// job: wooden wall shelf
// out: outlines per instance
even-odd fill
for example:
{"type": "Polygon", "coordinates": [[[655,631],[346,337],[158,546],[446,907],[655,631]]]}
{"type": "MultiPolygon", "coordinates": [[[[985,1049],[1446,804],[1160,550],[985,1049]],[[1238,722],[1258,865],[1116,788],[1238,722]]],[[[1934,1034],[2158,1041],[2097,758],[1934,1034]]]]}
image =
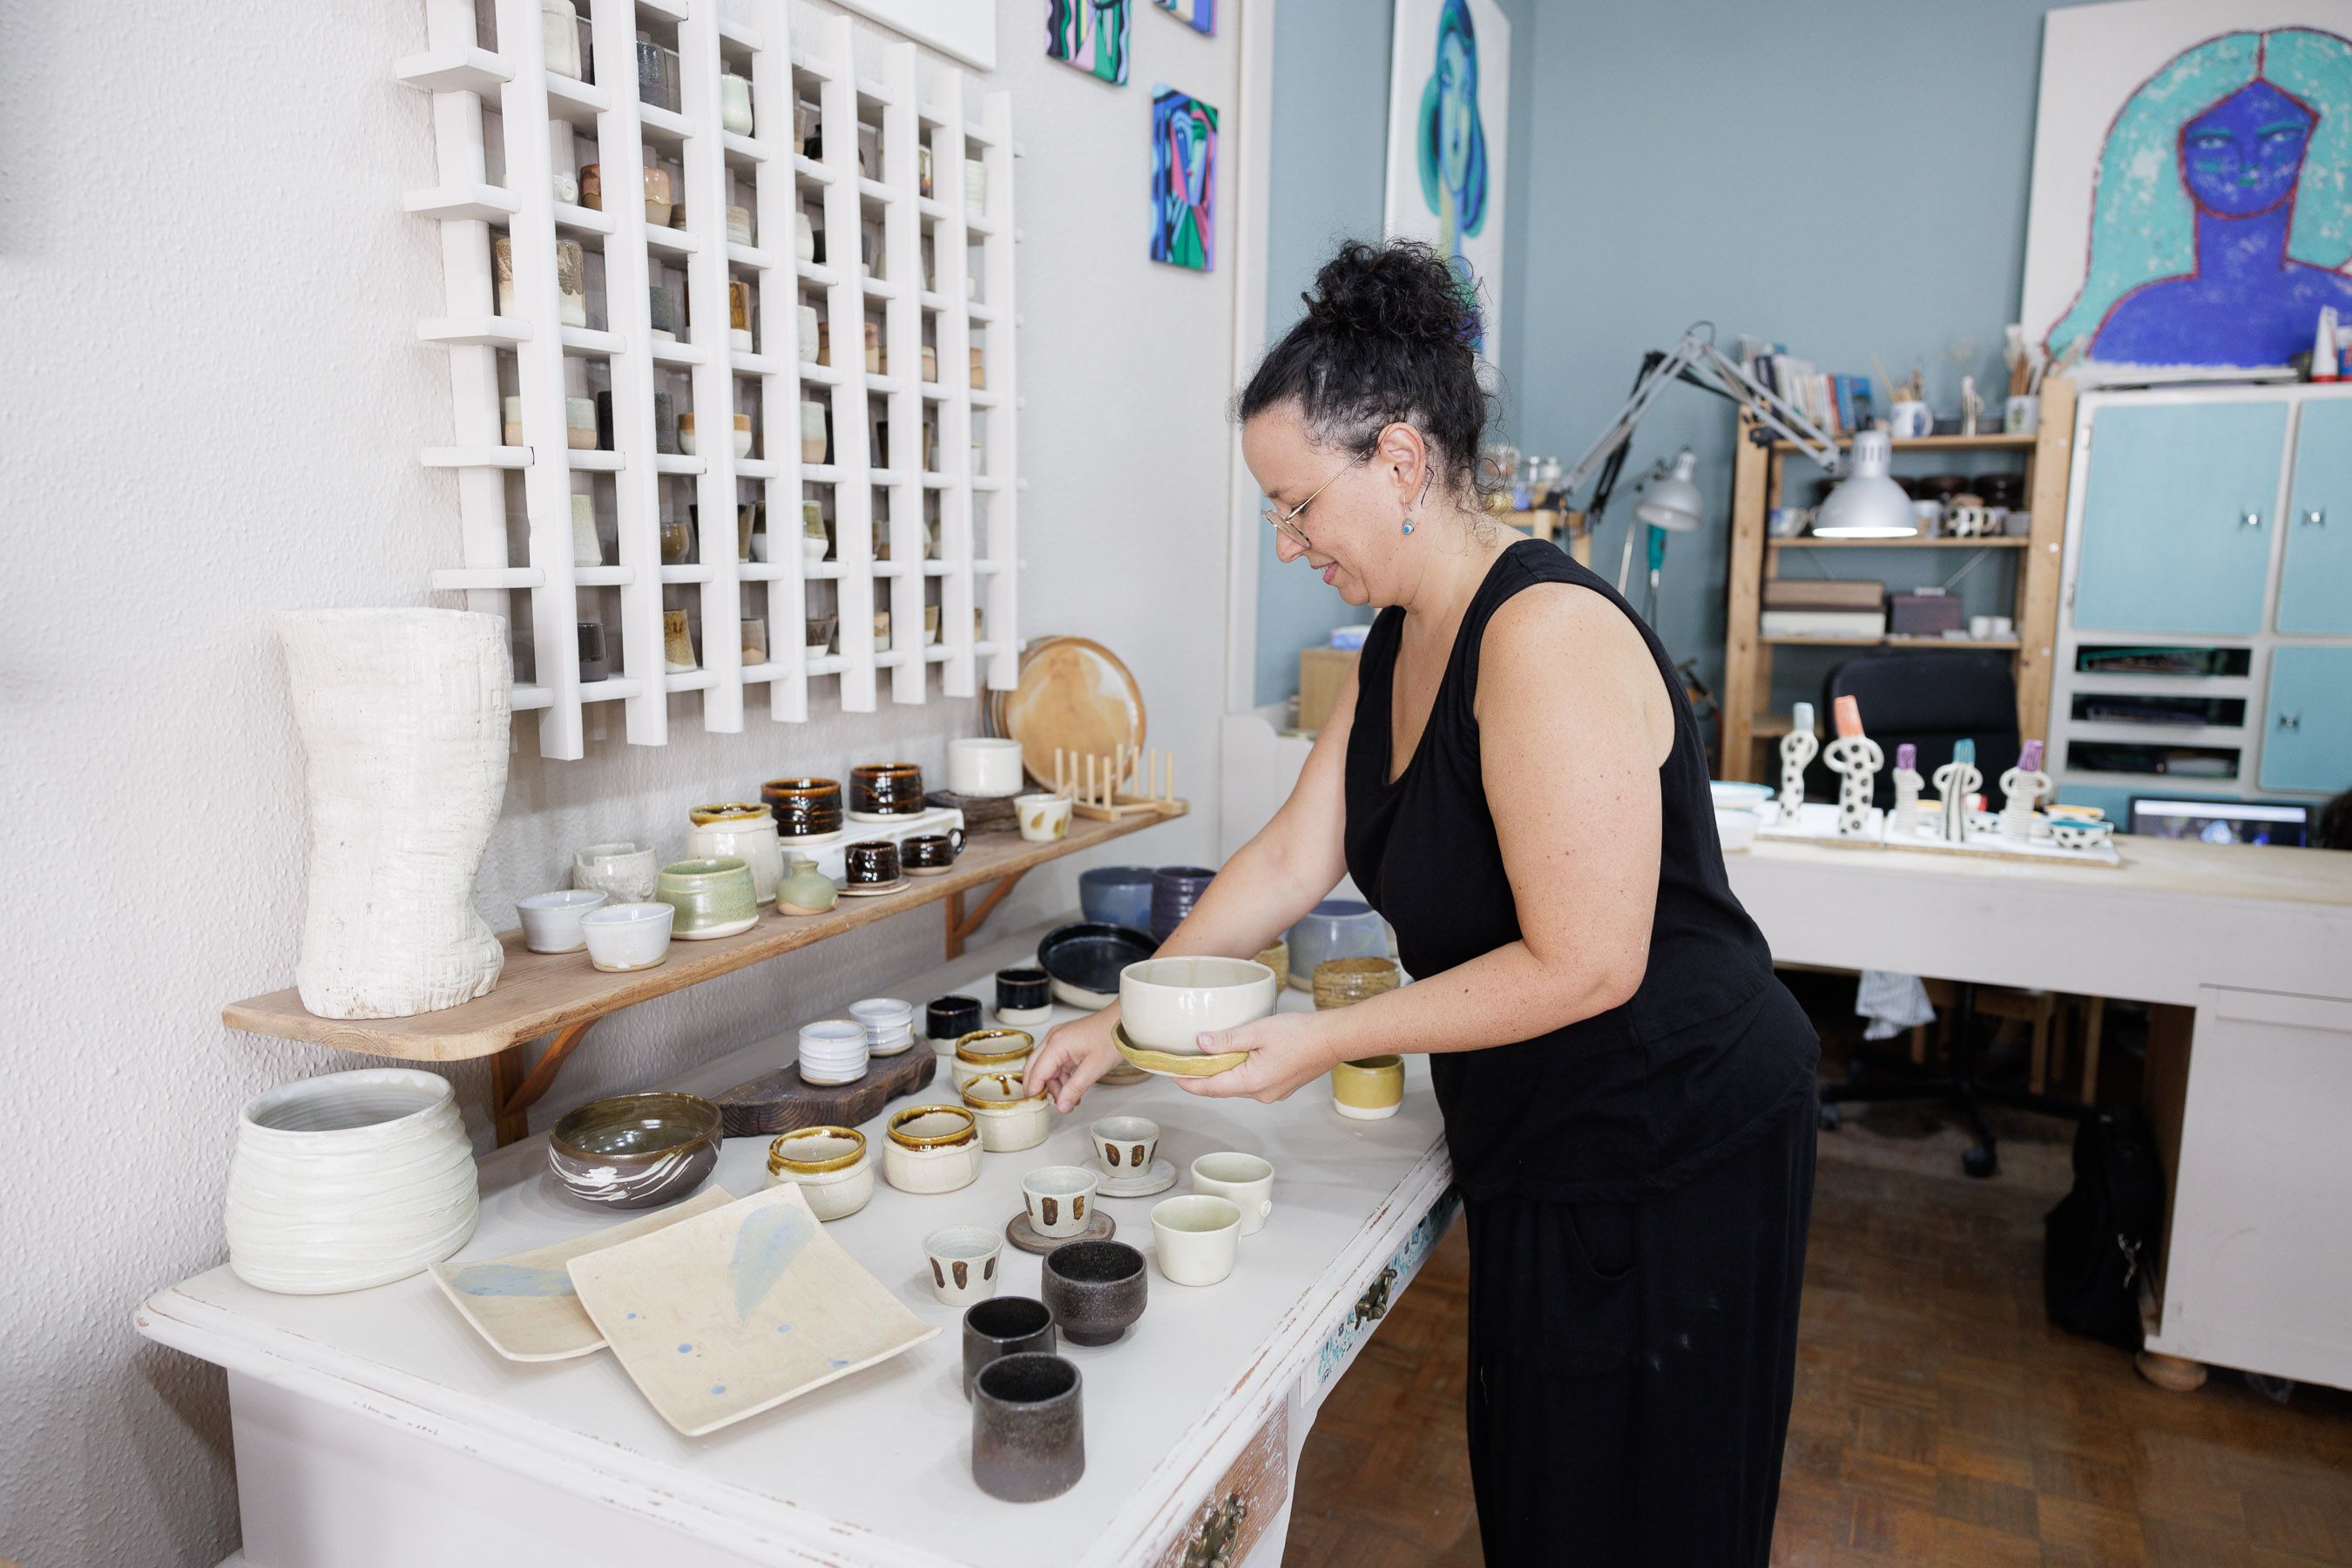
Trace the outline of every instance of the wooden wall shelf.
{"type": "Polygon", "coordinates": [[[528,1135],[527,1110],[551,1087],[558,1068],[594,1022],[626,1007],[677,992],[928,904],[945,904],[946,955],[960,957],[965,942],[1028,869],[1129,835],[1164,820],[1157,815],[1111,822],[1074,820],[1066,839],[1034,844],[1008,834],[975,835],[951,871],[932,878],[909,878],[906,891],[879,898],[845,899],[824,916],[787,916],[765,906],[754,929],[730,938],[672,942],[666,963],[651,970],[614,974],[595,970],[584,952],[541,955],[524,949],[519,930],[501,934],[507,958],[498,985],[488,995],[455,1007],[401,1018],[333,1020],[310,1014],[291,988],[229,1004],[221,1016],[231,1028],[410,1061],[449,1061],[493,1057],[493,1110],[500,1146],[528,1135]],[[530,1041],[553,1037],[526,1073],[521,1050],[530,1041]],[[964,894],[993,882],[994,886],[968,915],[964,894]]]}

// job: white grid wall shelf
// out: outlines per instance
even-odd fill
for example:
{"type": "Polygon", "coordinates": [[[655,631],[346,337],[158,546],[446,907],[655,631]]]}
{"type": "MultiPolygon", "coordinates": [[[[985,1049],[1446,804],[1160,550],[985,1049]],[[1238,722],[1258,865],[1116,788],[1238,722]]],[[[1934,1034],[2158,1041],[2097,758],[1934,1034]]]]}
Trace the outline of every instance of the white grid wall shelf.
{"type": "Polygon", "coordinates": [[[773,720],[805,721],[814,685],[850,712],[874,710],[885,670],[894,703],[925,702],[933,666],[949,698],[1017,678],[1012,139],[1009,99],[898,42],[871,48],[862,72],[850,19],[831,16],[791,31],[784,0],[425,0],[428,49],[396,64],[400,80],[433,94],[439,184],[404,203],[440,226],[447,300],[418,331],[450,355],[453,443],[422,455],[457,476],[463,565],[434,573],[430,586],[515,627],[517,710],[538,710],[543,756],[583,756],[584,703],[618,702],[631,743],[665,742],[672,692],[698,691],[707,731],[740,731],[747,687],[765,687],[773,720]],[[809,505],[825,533],[822,556],[803,542],[809,505]]]}

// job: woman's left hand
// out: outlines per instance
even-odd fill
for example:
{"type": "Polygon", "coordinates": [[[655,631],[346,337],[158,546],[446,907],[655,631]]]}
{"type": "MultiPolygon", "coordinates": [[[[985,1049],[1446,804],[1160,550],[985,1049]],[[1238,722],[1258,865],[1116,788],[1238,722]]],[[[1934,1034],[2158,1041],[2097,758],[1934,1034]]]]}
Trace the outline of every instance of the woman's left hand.
{"type": "Polygon", "coordinates": [[[1248,1059],[1226,1071],[1208,1078],[1176,1078],[1176,1084],[1187,1093],[1213,1098],[1248,1097],[1267,1103],[1280,1100],[1332,1068],[1337,1060],[1319,1013],[1284,1012],[1228,1030],[1202,1036],[1202,1053],[1248,1052],[1248,1059]]]}

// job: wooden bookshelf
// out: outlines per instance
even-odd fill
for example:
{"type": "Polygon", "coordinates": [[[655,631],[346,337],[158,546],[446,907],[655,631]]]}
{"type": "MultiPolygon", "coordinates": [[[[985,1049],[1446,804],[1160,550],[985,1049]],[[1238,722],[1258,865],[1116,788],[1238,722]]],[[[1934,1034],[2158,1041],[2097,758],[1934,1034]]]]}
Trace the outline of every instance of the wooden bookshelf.
{"type": "Polygon", "coordinates": [[[1769,510],[1782,504],[1785,463],[1801,450],[1790,441],[1756,441],[1754,421],[1743,413],[1735,452],[1735,489],[1727,593],[1721,770],[1726,778],[1753,781],[1771,776],[1767,744],[1788,731],[1790,720],[1769,708],[1775,647],[1825,647],[2000,651],[2010,654],[2015,672],[2020,735],[2031,738],[2046,733],[2076,390],[2070,378],[2052,377],[2042,385],[2039,435],[1943,436],[1895,440],[1894,452],[2021,454],[2033,529],[2024,537],[1844,540],[1770,537],[1764,527],[1769,510]],[[1786,550],[2000,550],[2014,562],[2013,638],[1764,637],[1759,631],[1764,582],[1779,579],[1786,550]]]}

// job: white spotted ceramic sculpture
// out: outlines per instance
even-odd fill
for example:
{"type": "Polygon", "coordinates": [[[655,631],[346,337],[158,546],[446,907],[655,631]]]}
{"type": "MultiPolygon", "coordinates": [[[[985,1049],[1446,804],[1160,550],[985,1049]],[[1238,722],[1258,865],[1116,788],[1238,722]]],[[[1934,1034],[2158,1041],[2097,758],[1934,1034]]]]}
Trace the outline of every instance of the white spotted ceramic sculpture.
{"type": "Polygon", "coordinates": [[[1941,833],[1946,841],[1954,844],[1966,843],[1969,831],[1969,801],[1982,787],[1982,773],[1975,764],[1974,741],[1965,739],[1955,742],[1953,760],[1934,772],[1933,779],[1941,797],[1941,833]]]}
{"type": "Polygon", "coordinates": [[[1923,779],[1916,770],[1916,749],[1912,743],[1898,744],[1893,779],[1895,802],[1892,827],[1895,834],[1910,834],[1928,825],[1919,803],[1923,779]]]}
{"type": "Polygon", "coordinates": [[[288,658],[293,713],[306,756],[310,852],[297,986],[305,1009],[326,1018],[403,1017],[455,1005],[490,992],[502,968],[503,949],[472,904],[475,879],[502,802],[508,765],[512,677],[503,617],[469,612],[407,607],[283,613],[277,625],[288,658]]]}
{"type": "Polygon", "coordinates": [[[1804,771],[1818,752],[1819,742],[1814,726],[1814,712],[1811,704],[1800,701],[1793,706],[1792,728],[1780,742],[1781,779],[1779,801],[1781,823],[1791,827],[1797,823],[1804,800],[1804,771]]]}
{"type": "Polygon", "coordinates": [[[2044,744],[2039,740],[2028,740],[2023,742],[2017,765],[2002,773],[2000,782],[2005,799],[1999,829],[2003,837],[2023,843],[2031,839],[2034,815],[2040,801],[2050,794],[2053,784],[2047,773],[2041,770],[2044,744]]]}
{"type": "Polygon", "coordinates": [[[1884,764],[1883,749],[1864,733],[1856,698],[1843,694],[1835,700],[1832,717],[1836,734],[1822,755],[1826,765],[1840,776],[1838,832],[1843,837],[1864,835],[1870,825],[1875,775],[1884,764]]]}

